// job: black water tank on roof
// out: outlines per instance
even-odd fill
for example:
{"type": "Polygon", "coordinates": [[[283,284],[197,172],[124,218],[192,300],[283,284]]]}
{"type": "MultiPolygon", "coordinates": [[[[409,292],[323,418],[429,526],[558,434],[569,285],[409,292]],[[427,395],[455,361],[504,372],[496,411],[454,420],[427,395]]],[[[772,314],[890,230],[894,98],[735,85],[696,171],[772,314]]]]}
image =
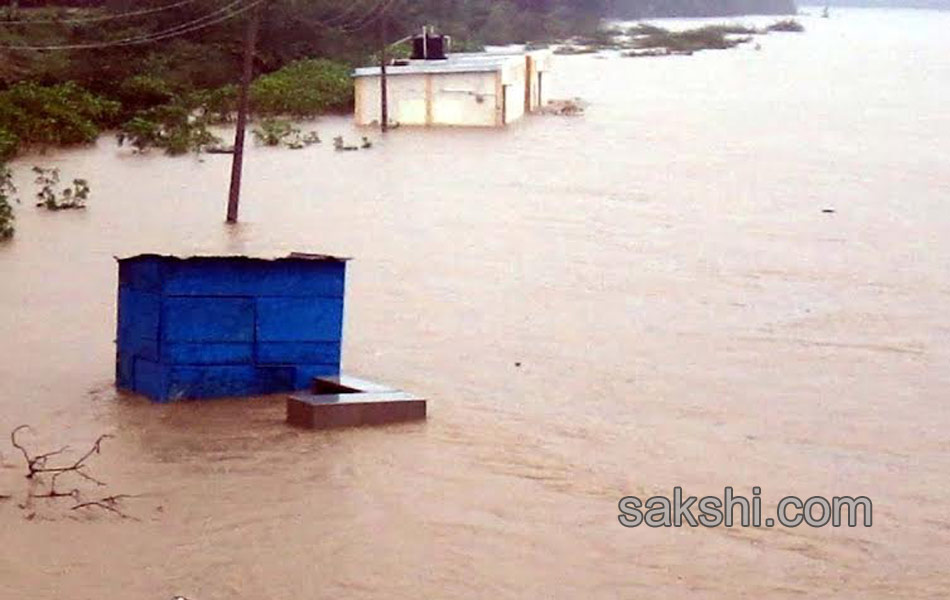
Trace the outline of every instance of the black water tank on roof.
{"type": "Polygon", "coordinates": [[[441,35],[430,35],[424,36],[420,35],[413,38],[413,49],[412,60],[446,60],[450,44],[450,37],[441,35]]]}
{"type": "Polygon", "coordinates": [[[450,42],[447,36],[440,35],[438,36],[428,36],[428,57],[432,60],[443,60],[447,59],[447,54],[449,50],[449,46],[450,42]]]}

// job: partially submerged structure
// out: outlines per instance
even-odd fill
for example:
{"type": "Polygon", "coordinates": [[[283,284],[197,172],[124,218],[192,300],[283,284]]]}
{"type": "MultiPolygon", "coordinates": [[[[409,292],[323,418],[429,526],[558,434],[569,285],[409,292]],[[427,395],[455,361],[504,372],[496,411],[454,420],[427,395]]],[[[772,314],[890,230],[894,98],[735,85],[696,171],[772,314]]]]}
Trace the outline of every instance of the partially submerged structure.
{"type": "Polygon", "coordinates": [[[116,379],[118,388],[135,392],[159,402],[232,396],[251,396],[308,389],[314,377],[340,375],[346,260],[337,257],[295,254],[285,258],[269,259],[234,256],[181,257],[148,255],[119,259],[119,278],[116,379]]]}
{"type": "MultiPolygon", "coordinates": [[[[549,91],[552,54],[549,50],[449,54],[449,39],[443,36],[418,36],[414,41],[414,51],[411,59],[398,61],[386,68],[389,121],[393,124],[404,126],[467,126],[500,127],[519,120],[527,113],[534,112],[545,104],[549,91]]],[[[366,126],[380,123],[382,118],[382,67],[358,68],[354,73],[355,97],[355,120],[358,125],[366,126]]]]}
{"type": "Polygon", "coordinates": [[[324,255],[292,254],[285,258],[270,259],[239,256],[208,256],[180,257],[146,254],[119,260],[119,271],[116,382],[118,388],[143,395],[157,402],[224,397],[244,397],[305,390],[309,392],[287,398],[288,424],[313,429],[374,425],[426,419],[426,400],[388,387],[340,375],[346,268],[346,259],[324,255]]]}

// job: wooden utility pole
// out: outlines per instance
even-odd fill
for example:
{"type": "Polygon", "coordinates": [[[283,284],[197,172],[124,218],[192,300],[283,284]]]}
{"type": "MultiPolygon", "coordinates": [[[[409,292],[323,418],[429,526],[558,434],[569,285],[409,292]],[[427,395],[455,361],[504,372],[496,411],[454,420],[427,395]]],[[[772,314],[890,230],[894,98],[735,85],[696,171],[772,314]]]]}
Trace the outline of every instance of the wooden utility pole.
{"type": "Polygon", "coordinates": [[[379,22],[380,40],[380,52],[381,84],[381,131],[384,133],[388,131],[389,118],[388,113],[388,96],[387,73],[387,49],[386,22],[386,18],[380,18],[379,22]]]}
{"type": "Polygon", "coordinates": [[[258,5],[252,10],[247,22],[244,43],[243,70],[239,96],[239,102],[235,136],[230,189],[227,213],[227,223],[232,224],[237,223],[238,219],[246,128],[249,108],[250,87],[253,77],[254,58],[259,26],[262,5],[258,5]]]}

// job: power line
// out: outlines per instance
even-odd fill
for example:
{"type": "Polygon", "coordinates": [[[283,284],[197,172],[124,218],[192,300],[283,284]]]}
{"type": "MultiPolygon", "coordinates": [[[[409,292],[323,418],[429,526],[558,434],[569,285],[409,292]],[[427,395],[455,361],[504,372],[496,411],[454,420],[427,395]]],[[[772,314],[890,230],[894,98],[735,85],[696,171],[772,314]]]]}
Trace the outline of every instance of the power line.
{"type": "MultiPolygon", "coordinates": [[[[116,40],[99,42],[40,46],[20,45],[0,45],[0,50],[15,51],[51,51],[97,49],[151,43],[180,36],[218,24],[240,15],[267,1],[265,0],[254,0],[238,8],[246,0],[234,0],[227,5],[201,17],[158,32],[116,40]]],[[[330,26],[321,21],[315,21],[314,24],[331,29],[337,29],[344,33],[354,33],[375,22],[389,10],[396,0],[380,0],[375,6],[359,18],[335,27],[330,26]]],[[[195,0],[182,0],[181,5],[195,0]]],[[[167,5],[165,9],[172,8],[172,5],[167,5]]]]}
{"type": "Polygon", "coordinates": [[[328,18],[319,20],[319,24],[325,27],[335,27],[343,23],[344,23],[363,8],[358,1],[354,1],[349,8],[340,13],[335,16],[328,18]]]}
{"type": "MultiPolygon", "coordinates": [[[[346,33],[352,33],[360,30],[379,19],[385,13],[389,10],[396,0],[379,0],[374,7],[370,8],[366,13],[359,17],[343,23],[336,23],[337,18],[333,18],[326,20],[321,20],[307,21],[307,23],[331,30],[336,30],[346,33]]],[[[353,12],[352,9],[346,12],[353,12]]]]}
{"type": "Polygon", "coordinates": [[[162,6],[116,14],[68,19],[53,19],[33,20],[29,19],[13,20],[0,20],[0,26],[19,25],[60,24],[78,24],[102,22],[127,18],[132,18],[156,13],[177,8],[189,4],[196,2],[198,0],[181,0],[172,4],[162,6]]]}
{"type": "Polygon", "coordinates": [[[134,45],[154,42],[175,37],[212,26],[233,18],[250,10],[263,3],[266,0],[255,0],[239,8],[233,8],[241,4],[245,0],[234,0],[229,4],[213,12],[193,20],[168,29],[140,36],[105,42],[78,44],[39,46],[0,46],[0,50],[31,51],[46,51],[69,50],[98,49],[110,47],[134,45]],[[222,14],[223,16],[212,18],[222,14]]]}
{"type": "Polygon", "coordinates": [[[368,26],[376,21],[388,12],[396,0],[380,0],[375,9],[366,14],[362,20],[351,24],[342,28],[345,33],[354,33],[368,26]]]}

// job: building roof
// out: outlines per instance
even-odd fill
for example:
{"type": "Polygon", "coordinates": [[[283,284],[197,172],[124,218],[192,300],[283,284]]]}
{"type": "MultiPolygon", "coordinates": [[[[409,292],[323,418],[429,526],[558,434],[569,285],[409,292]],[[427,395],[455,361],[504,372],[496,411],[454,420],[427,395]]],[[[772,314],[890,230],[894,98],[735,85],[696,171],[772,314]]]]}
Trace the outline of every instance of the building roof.
{"type": "Polygon", "coordinates": [[[118,262],[145,259],[157,259],[169,261],[214,260],[232,261],[239,260],[273,262],[294,260],[299,261],[348,262],[352,258],[318,254],[294,252],[286,256],[257,256],[221,254],[198,254],[183,256],[176,255],[148,253],[130,256],[115,257],[118,262]]]}
{"type": "MultiPolygon", "coordinates": [[[[521,56],[525,56],[524,52],[513,53],[484,52],[480,53],[463,53],[449,54],[446,60],[409,60],[407,65],[387,65],[387,75],[447,73],[494,72],[500,70],[512,59],[521,56]]],[[[380,76],[381,72],[380,66],[359,68],[354,71],[353,77],[371,77],[380,76]]]]}

